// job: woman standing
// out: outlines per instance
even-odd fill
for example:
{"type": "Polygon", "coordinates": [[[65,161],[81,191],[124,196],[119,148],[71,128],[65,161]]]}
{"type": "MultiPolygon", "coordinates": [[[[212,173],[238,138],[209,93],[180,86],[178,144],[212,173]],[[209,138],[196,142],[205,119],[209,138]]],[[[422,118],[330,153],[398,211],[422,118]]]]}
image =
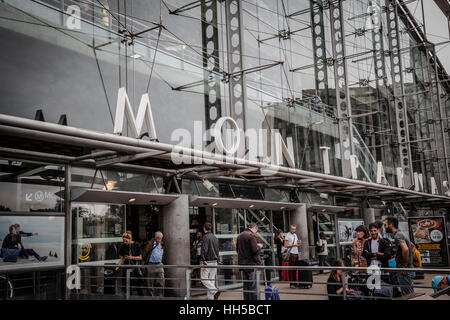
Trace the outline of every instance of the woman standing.
{"type": "MultiPolygon", "coordinates": [[[[283,245],[284,243],[284,239],[283,230],[279,229],[277,229],[275,233],[274,239],[274,243],[276,246],[277,252],[278,266],[282,266],[282,254],[284,250],[285,249],[283,245]]],[[[279,270],[279,278],[281,281],[282,277],[282,270],[279,270]]]]}
{"type": "MultiPolygon", "coordinates": [[[[328,254],[327,241],[326,235],[322,232],[320,232],[319,237],[319,239],[316,244],[316,253],[318,257],[319,261],[319,266],[329,266],[328,262],[326,260],[328,254]]],[[[323,274],[323,270],[319,270],[319,274],[323,274]]]]}
{"type": "MultiPolygon", "coordinates": [[[[127,231],[122,235],[123,243],[119,249],[119,253],[120,259],[117,265],[139,265],[142,260],[142,252],[141,248],[139,244],[132,240],[131,232],[127,231]]],[[[143,288],[143,283],[139,269],[135,268],[137,269],[133,269],[131,282],[131,286],[137,289],[139,295],[143,297],[143,293],[142,286],[143,288]]],[[[126,272],[122,272],[123,278],[126,272]]],[[[116,267],[115,269],[116,271],[120,268],[116,267]]]]}
{"type": "Polygon", "coordinates": [[[357,238],[354,240],[352,245],[353,249],[354,257],[353,266],[363,267],[367,267],[367,262],[365,258],[361,256],[363,251],[365,241],[370,237],[369,231],[367,227],[363,225],[359,225],[355,230],[357,234],[357,238]]]}

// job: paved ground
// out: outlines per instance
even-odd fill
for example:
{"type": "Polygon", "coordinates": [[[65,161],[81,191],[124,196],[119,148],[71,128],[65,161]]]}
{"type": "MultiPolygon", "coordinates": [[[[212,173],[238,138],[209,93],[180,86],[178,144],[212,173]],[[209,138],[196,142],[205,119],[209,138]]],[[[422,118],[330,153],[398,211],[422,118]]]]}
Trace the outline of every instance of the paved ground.
{"type": "MultiPolygon", "coordinates": [[[[308,289],[289,289],[289,283],[277,283],[276,285],[278,288],[281,300],[328,300],[328,296],[325,296],[326,292],[326,284],[329,274],[324,274],[320,275],[314,275],[314,284],[312,288],[308,289]]],[[[425,279],[414,281],[415,289],[415,295],[408,298],[418,300],[450,300],[450,296],[446,295],[440,297],[436,299],[430,297],[430,294],[434,291],[430,288],[433,275],[429,274],[430,275],[425,275],[425,279]],[[427,288],[419,288],[421,287],[429,287],[427,288]]],[[[236,289],[220,293],[219,300],[242,300],[242,289],[236,289]]],[[[206,299],[206,295],[194,297],[196,299],[206,299]]],[[[264,298],[262,294],[260,298],[264,298]]]]}

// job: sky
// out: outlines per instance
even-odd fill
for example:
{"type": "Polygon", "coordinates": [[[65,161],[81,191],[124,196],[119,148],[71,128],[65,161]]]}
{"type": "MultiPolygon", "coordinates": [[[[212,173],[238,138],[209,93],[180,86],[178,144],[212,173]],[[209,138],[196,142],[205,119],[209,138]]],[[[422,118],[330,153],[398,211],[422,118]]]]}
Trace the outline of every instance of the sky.
{"type": "MultiPolygon", "coordinates": [[[[450,40],[448,24],[446,17],[433,0],[424,0],[424,5],[425,25],[426,31],[429,41],[436,43],[450,40]]],[[[445,68],[448,74],[450,74],[450,42],[436,47],[438,57],[445,68]]],[[[421,0],[417,0],[407,5],[408,7],[415,17],[417,21],[421,23],[423,22],[421,5],[421,0]]]]}

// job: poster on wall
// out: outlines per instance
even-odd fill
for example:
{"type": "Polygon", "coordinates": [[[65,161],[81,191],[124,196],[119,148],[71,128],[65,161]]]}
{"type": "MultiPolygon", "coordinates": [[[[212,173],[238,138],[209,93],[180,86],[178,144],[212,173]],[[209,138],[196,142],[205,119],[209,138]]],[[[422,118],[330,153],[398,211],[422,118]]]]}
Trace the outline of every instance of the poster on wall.
{"type": "Polygon", "coordinates": [[[340,244],[351,244],[353,241],[357,236],[355,229],[359,226],[365,223],[364,222],[363,220],[347,220],[339,219],[338,222],[339,238],[340,244]]]}
{"type": "Polygon", "coordinates": [[[410,237],[420,253],[423,266],[444,267],[448,267],[446,229],[444,217],[422,217],[420,218],[408,218],[410,237]]]}
{"type": "Polygon", "coordinates": [[[5,270],[12,270],[16,268],[27,269],[44,268],[58,266],[64,266],[64,217],[60,216],[34,216],[12,215],[0,215],[0,240],[2,244],[0,263],[0,271],[5,270]]]}

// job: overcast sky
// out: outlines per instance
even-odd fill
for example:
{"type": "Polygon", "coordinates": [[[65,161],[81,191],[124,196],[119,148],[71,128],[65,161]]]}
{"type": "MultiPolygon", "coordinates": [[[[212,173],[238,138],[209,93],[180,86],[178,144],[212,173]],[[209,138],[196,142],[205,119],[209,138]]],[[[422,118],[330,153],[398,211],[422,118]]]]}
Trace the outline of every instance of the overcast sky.
{"type": "MultiPolygon", "coordinates": [[[[425,25],[428,39],[435,44],[440,42],[449,41],[449,32],[447,20],[443,13],[433,0],[424,0],[425,25]]],[[[438,57],[445,68],[448,74],[450,74],[450,42],[436,47],[438,57]]],[[[408,4],[410,10],[414,15],[418,21],[423,22],[422,16],[421,3],[422,0],[418,0],[408,4]]]]}

